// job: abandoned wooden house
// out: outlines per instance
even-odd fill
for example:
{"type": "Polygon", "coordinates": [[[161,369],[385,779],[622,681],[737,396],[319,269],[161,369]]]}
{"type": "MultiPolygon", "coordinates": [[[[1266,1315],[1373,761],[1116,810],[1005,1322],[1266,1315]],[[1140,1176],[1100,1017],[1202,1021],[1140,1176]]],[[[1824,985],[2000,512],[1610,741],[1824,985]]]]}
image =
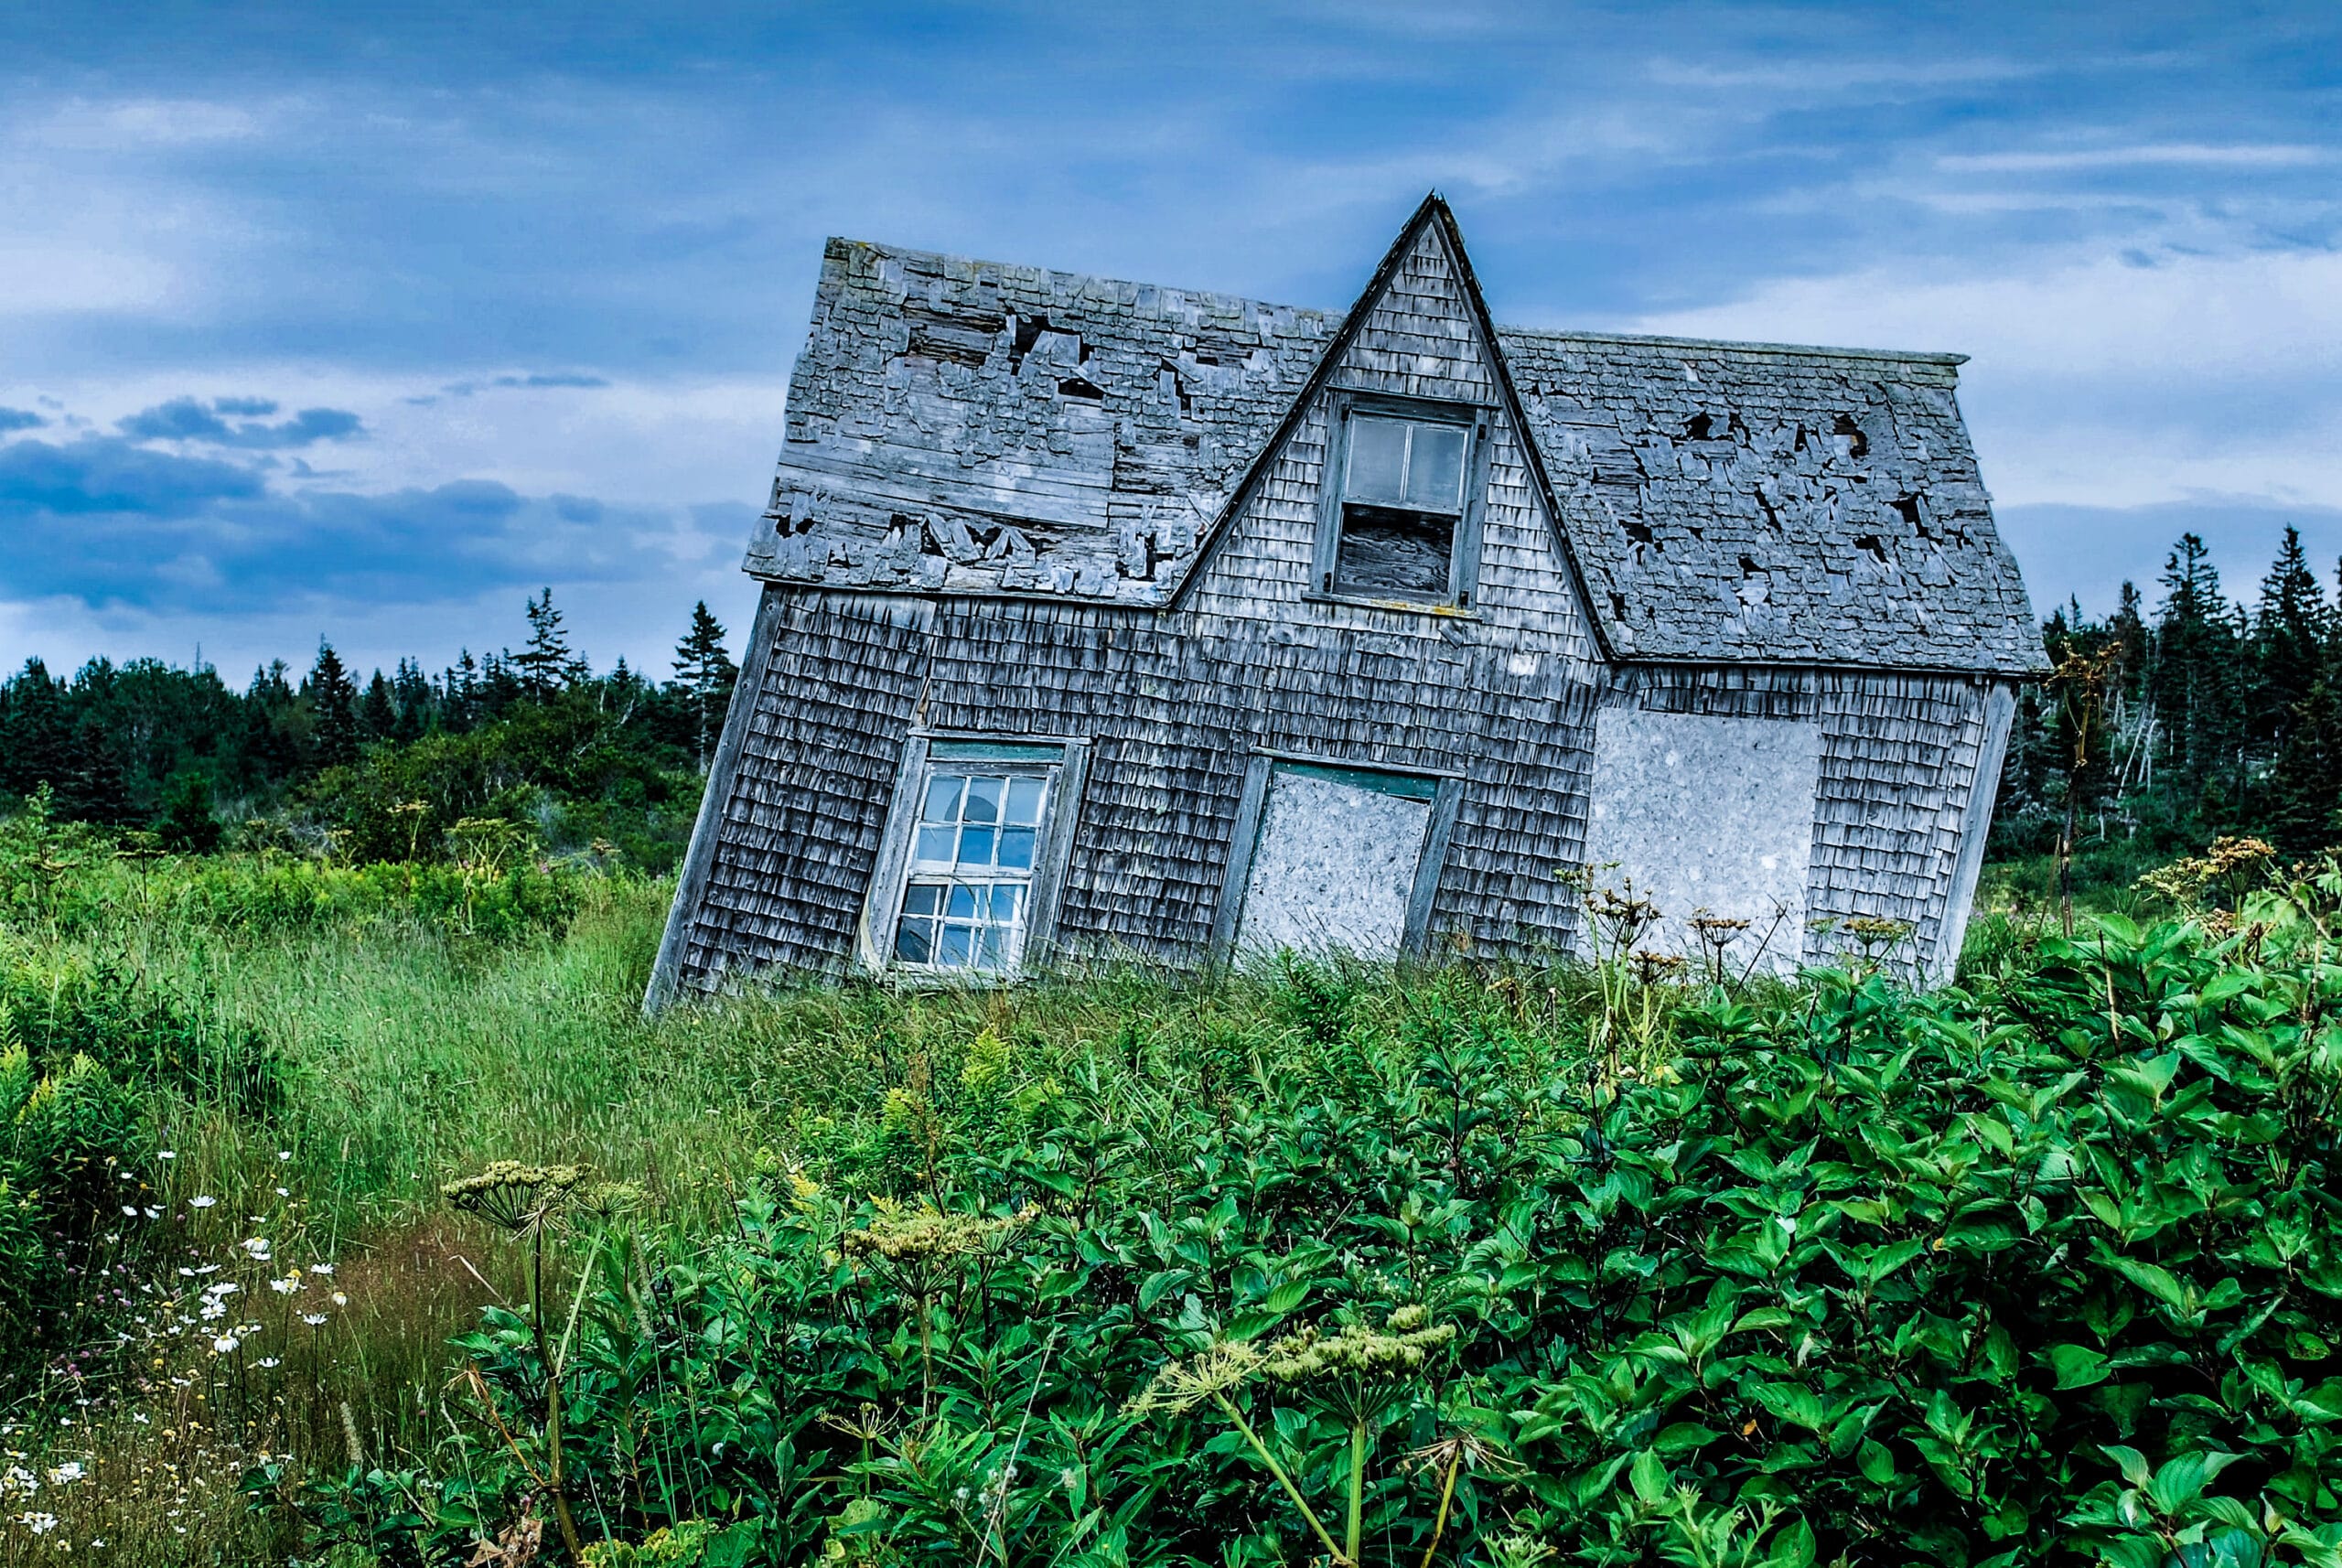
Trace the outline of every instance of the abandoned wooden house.
{"type": "Polygon", "coordinates": [[[1593,865],[1663,912],[1645,946],[1687,950],[1694,914],[1746,920],[1732,962],[1821,961],[1877,920],[1908,926],[1902,959],[1922,978],[1948,973],[1970,909],[2017,683],[2043,671],[2042,643],[2015,564],[1999,539],[1953,390],[1961,357],[1497,328],[1488,315],[1450,211],[1434,195],[1411,219],[1346,314],[842,241],[826,247],[809,343],[793,372],[779,475],[745,564],[763,587],[736,696],[650,985],[650,1005],[760,968],[1012,975],[1058,955],[1129,951],[1179,964],[1243,949],[1336,944],[1361,951],[1574,951],[1587,917],[1568,874],[1593,865]]]}

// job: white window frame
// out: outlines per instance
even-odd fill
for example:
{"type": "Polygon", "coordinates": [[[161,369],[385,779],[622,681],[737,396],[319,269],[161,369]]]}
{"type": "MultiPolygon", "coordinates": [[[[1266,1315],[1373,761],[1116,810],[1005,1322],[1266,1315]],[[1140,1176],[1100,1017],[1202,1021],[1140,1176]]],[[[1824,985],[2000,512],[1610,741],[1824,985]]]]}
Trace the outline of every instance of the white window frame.
{"type": "Polygon", "coordinates": [[[858,957],[865,971],[927,983],[994,983],[1016,978],[1047,962],[1056,947],[1058,907],[1087,770],[1089,741],[1072,737],[1015,736],[919,730],[907,736],[857,940],[858,957]],[[908,890],[915,881],[943,880],[940,872],[924,870],[915,857],[915,842],[929,782],[939,770],[1007,773],[1043,771],[1049,779],[1026,893],[1024,918],[1004,967],[998,970],[906,961],[894,955],[908,890]]]}
{"type": "Polygon", "coordinates": [[[1471,612],[1477,595],[1486,494],[1491,454],[1494,411],[1487,406],[1339,389],[1328,395],[1326,462],[1320,485],[1319,519],[1307,598],[1333,602],[1471,612]],[[1467,433],[1459,511],[1391,505],[1385,501],[1360,502],[1387,510],[1452,521],[1449,574],[1445,591],[1426,598],[1392,597],[1341,584],[1339,560],[1348,489],[1350,438],[1355,419],[1374,418],[1460,426],[1467,433]]]}

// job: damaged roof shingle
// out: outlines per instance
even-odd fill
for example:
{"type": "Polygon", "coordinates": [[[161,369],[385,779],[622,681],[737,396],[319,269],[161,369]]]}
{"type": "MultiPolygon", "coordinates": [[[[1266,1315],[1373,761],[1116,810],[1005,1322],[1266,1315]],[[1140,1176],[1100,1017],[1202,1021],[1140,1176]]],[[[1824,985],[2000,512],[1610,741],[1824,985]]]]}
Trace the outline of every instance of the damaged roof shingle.
{"type": "MultiPolygon", "coordinates": [[[[872,590],[1052,596],[1137,607],[1164,606],[1198,559],[1211,527],[1343,325],[1337,314],[833,239],[826,249],[811,337],[790,383],[786,443],[771,501],[746,565],[761,577],[872,590]]],[[[1999,540],[1954,396],[1956,358],[1499,328],[1498,337],[1608,647],[1624,660],[1842,664],[2025,673],[2043,667],[2038,633],[2014,564],[1999,540]]]]}

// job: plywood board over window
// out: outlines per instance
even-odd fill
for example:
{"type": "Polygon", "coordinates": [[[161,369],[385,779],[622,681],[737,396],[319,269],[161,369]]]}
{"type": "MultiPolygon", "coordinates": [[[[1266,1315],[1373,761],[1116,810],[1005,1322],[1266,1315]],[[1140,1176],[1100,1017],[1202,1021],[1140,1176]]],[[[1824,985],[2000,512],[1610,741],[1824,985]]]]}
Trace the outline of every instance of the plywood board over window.
{"type": "Polygon", "coordinates": [[[1216,935],[1217,946],[1234,952],[1332,951],[1386,957],[1422,946],[1461,795],[1460,779],[1264,755],[1253,757],[1235,829],[1216,935]]]}
{"type": "Polygon", "coordinates": [[[1791,971],[1802,959],[1820,755],[1819,727],[1810,721],[1714,716],[1621,707],[1605,709],[1597,718],[1586,859],[1599,886],[1626,889],[1657,906],[1661,919],[1643,946],[1695,957],[1699,947],[1687,922],[1700,913],[1750,921],[1730,955],[1734,963],[1791,971]]]}

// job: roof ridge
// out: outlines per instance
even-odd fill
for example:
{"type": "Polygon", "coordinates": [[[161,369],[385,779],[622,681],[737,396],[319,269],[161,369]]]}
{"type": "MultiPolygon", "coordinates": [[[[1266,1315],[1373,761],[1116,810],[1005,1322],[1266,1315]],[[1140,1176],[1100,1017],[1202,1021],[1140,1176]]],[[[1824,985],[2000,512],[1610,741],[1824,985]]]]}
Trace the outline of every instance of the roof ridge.
{"type": "Polygon", "coordinates": [[[1952,366],[1968,362],[1970,355],[1949,351],[1889,349],[1761,340],[1633,333],[1591,329],[1537,328],[1499,324],[1496,330],[1500,334],[1550,340],[1578,340],[1711,349],[1778,356],[1842,358],[1952,366]]]}

